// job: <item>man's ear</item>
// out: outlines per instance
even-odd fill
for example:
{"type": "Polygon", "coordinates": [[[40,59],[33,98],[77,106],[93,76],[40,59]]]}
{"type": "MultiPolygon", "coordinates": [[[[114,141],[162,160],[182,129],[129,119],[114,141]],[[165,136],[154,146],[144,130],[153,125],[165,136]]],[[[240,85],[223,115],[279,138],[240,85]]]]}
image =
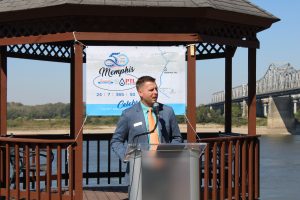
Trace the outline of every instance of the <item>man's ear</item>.
{"type": "Polygon", "coordinates": [[[139,88],[138,93],[141,98],[143,95],[143,94],[139,88]]]}

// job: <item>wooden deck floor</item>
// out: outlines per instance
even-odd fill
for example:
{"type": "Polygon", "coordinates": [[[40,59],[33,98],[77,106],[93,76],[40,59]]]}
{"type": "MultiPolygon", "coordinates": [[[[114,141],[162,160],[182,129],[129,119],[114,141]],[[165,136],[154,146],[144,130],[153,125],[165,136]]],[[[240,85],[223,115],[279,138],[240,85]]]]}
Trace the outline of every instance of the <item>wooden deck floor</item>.
{"type": "Polygon", "coordinates": [[[86,200],[128,200],[128,193],[127,187],[121,187],[117,186],[119,187],[110,187],[92,188],[84,188],[83,192],[83,199],[86,200]]]}

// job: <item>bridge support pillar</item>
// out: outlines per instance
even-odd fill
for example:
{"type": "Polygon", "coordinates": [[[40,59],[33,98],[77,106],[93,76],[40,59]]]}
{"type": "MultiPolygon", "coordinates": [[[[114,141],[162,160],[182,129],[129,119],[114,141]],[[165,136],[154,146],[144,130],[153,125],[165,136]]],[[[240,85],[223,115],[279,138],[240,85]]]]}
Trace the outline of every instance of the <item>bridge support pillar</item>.
{"type": "Polygon", "coordinates": [[[296,114],[298,109],[298,105],[300,97],[300,94],[294,94],[296,95],[291,95],[291,97],[293,101],[293,113],[296,114]]]}
{"type": "Polygon", "coordinates": [[[298,100],[294,99],[293,100],[293,113],[296,114],[297,110],[297,106],[298,100]]]}
{"type": "Polygon", "coordinates": [[[242,112],[242,117],[248,117],[248,113],[247,115],[248,111],[248,106],[246,100],[244,100],[241,102],[242,112]]]}
{"type": "Polygon", "coordinates": [[[268,128],[280,128],[285,129],[289,132],[292,132],[295,128],[295,122],[292,104],[292,101],[290,97],[270,97],[269,100],[269,109],[268,118],[267,122],[268,128]]]}
{"type": "Polygon", "coordinates": [[[264,113],[264,117],[267,117],[267,111],[268,113],[267,108],[268,104],[266,103],[264,103],[263,106],[264,110],[263,115],[264,113]]]}
{"type": "Polygon", "coordinates": [[[266,117],[268,116],[269,106],[269,98],[264,98],[266,99],[261,99],[263,106],[263,116],[266,117]]]}

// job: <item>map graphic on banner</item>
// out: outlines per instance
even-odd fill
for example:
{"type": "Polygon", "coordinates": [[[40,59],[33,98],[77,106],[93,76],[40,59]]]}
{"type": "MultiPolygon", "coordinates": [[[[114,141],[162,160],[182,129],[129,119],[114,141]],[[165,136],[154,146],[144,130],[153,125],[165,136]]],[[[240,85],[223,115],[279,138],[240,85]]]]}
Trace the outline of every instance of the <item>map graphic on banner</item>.
{"type": "Polygon", "coordinates": [[[119,46],[88,46],[87,51],[86,80],[86,114],[90,116],[112,116],[121,115],[123,110],[139,102],[140,99],[135,87],[136,82],[139,77],[147,75],[155,77],[158,88],[158,102],[172,106],[176,115],[181,115],[185,114],[186,100],[186,64],[185,57],[186,47],[163,47],[119,46]]]}

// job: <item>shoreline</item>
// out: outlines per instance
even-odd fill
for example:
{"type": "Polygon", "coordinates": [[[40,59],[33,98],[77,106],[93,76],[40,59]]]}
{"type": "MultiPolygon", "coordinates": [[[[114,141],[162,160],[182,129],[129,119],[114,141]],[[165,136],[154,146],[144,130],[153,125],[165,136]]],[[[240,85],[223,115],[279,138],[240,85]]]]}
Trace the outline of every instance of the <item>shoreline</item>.
{"type": "MultiPolygon", "coordinates": [[[[47,135],[64,134],[68,134],[70,133],[69,129],[65,128],[61,128],[63,129],[42,129],[38,130],[34,129],[30,130],[22,129],[8,129],[7,133],[8,135],[12,134],[15,135],[47,135]]],[[[276,128],[272,129],[266,127],[268,126],[257,126],[256,129],[257,135],[292,135],[285,129],[280,129],[276,128]]],[[[224,131],[224,127],[223,125],[215,124],[197,124],[196,129],[197,132],[205,132],[203,133],[209,132],[222,132],[224,131]]],[[[83,129],[83,133],[85,134],[102,133],[113,133],[115,129],[115,126],[100,126],[98,127],[84,127],[83,129]]],[[[248,126],[241,126],[239,127],[232,127],[232,132],[234,133],[247,134],[248,130],[248,126]]],[[[187,125],[185,124],[179,124],[180,131],[183,132],[187,132],[187,125]]]]}

